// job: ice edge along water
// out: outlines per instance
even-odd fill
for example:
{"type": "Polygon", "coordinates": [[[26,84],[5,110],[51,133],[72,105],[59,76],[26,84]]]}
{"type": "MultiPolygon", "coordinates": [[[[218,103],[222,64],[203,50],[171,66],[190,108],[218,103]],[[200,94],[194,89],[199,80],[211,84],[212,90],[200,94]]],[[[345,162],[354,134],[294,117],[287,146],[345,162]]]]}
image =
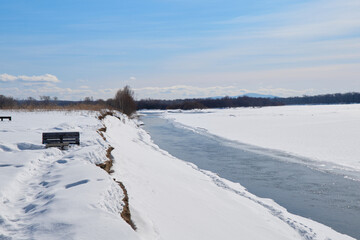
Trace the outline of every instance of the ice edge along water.
{"type": "Polygon", "coordinates": [[[107,143],[95,131],[102,126],[92,113],[87,112],[67,113],[52,112],[40,113],[11,112],[14,120],[1,126],[0,137],[1,184],[0,189],[0,239],[120,239],[235,239],[240,238],[253,239],[351,239],[350,237],[340,234],[325,226],[314,221],[290,214],[286,210],[269,199],[261,199],[246,191],[242,186],[220,178],[213,173],[201,170],[194,165],[174,158],[154,144],[148,134],[132,121],[121,115],[122,121],[109,115],[103,122],[107,128],[105,135],[107,143]],[[82,145],[63,152],[56,149],[45,149],[39,144],[41,132],[52,130],[63,131],[71,130],[80,131],[82,145]],[[139,231],[135,232],[120,218],[122,192],[112,179],[114,177],[122,181],[126,186],[130,199],[130,208],[139,231]],[[105,160],[105,151],[109,144],[114,147],[114,174],[110,176],[94,164],[105,160]]]}
{"type": "Polygon", "coordinates": [[[267,149],[271,149],[303,158],[306,161],[312,161],[312,164],[322,164],[331,168],[335,171],[340,170],[360,172],[360,148],[358,147],[360,143],[360,104],[353,104],[349,105],[325,105],[291,106],[253,108],[240,108],[182,111],[162,111],[162,116],[173,120],[196,131],[202,132],[206,131],[211,134],[227,139],[238,142],[267,149]]]}

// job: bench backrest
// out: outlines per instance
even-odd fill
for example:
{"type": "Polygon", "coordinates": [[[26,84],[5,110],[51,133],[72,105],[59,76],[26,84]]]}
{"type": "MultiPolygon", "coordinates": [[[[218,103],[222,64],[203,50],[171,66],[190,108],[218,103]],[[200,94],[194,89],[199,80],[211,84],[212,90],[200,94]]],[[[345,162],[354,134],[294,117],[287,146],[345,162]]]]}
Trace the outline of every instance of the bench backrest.
{"type": "Polygon", "coordinates": [[[11,121],[11,116],[0,116],[1,121],[3,121],[3,119],[9,119],[7,120],[11,121]]]}
{"type": "Polygon", "coordinates": [[[65,143],[80,144],[80,136],[79,132],[46,132],[42,134],[42,143],[44,144],[61,143],[65,143]]]}

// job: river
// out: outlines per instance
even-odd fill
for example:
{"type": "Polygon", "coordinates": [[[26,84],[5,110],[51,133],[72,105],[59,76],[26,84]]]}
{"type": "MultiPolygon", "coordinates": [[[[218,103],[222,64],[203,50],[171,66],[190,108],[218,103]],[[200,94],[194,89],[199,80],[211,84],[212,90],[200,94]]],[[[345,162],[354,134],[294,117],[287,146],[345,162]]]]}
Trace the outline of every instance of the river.
{"type": "Polygon", "coordinates": [[[310,164],[304,164],[304,159],[295,159],[299,157],[283,153],[271,151],[228,140],[209,134],[202,134],[180,126],[171,120],[164,119],[158,116],[162,113],[153,113],[145,112],[141,119],[144,124],[143,128],[150,134],[154,142],[161,148],[178,158],[196,164],[199,168],[215,172],[221,177],[240,184],[248,189],[248,191],[260,197],[272,199],[292,213],[311,219],[329,226],[339,232],[360,239],[360,182],[344,176],[349,175],[314,167],[310,164]]]}

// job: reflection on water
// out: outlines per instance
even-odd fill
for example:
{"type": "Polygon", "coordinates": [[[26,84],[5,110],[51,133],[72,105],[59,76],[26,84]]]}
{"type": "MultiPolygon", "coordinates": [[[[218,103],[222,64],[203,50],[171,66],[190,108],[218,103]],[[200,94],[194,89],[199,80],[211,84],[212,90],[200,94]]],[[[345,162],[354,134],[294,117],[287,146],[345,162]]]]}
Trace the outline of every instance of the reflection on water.
{"type": "Polygon", "coordinates": [[[150,133],[151,137],[158,146],[176,157],[196,164],[199,168],[212,171],[222,177],[235,182],[239,182],[251,192],[260,197],[271,198],[292,213],[306,217],[322,223],[331,227],[337,231],[360,239],[360,182],[351,180],[350,178],[360,179],[357,172],[342,172],[331,166],[323,165],[314,162],[289,155],[225,140],[209,134],[200,134],[189,129],[177,127],[172,121],[160,118],[157,114],[146,113],[141,120],[146,124],[142,127],[150,133]],[[352,175],[349,178],[344,176],[352,175]]]}

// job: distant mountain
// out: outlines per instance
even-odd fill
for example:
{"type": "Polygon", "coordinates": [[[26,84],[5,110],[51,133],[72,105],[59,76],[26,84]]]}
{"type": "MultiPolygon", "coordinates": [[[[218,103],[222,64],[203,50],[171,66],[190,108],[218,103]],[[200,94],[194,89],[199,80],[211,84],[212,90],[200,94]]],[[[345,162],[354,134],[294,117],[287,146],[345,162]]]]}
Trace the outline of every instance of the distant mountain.
{"type": "MultiPolygon", "coordinates": [[[[277,96],[271,95],[266,95],[255,93],[249,93],[245,94],[236,96],[232,96],[229,98],[234,98],[246,96],[248,97],[259,98],[266,98],[270,99],[277,98],[277,96]]],[[[210,99],[221,99],[225,97],[223,96],[218,96],[214,97],[210,97],[210,99]]]]}
{"type": "Polygon", "coordinates": [[[273,98],[277,98],[277,96],[271,95],[266,95],[254,93],[248,93],[243,95],[244,96],[250,97],[261,98],[268,98],[272,99],[273,98]]]}

